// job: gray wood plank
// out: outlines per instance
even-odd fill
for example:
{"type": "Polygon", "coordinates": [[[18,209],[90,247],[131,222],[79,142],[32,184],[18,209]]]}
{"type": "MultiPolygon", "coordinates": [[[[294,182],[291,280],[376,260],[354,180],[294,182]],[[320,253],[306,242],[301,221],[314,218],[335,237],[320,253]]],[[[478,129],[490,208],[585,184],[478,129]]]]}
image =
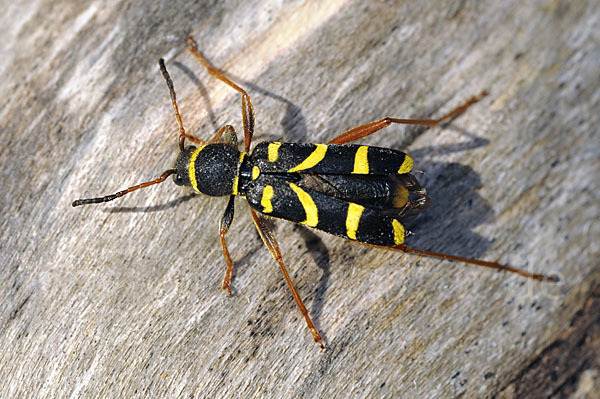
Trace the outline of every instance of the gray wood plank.
{"type": "Polygon", "coordinates": [[[368,2],[335,0],[326,2],[235,1],[194,4],[187,2],[4,2],[0,19],[2,48],[0,94],[0,161],[2,176],[0,247],[0,395],[4,397],[498,397],[530,397],[590,394],[587,380],[598,373],[597,324],[599,213],[600,10],[595,1],[492,1],[368,2]],[[351,127],[384,117],[424,117],[440,115],[485,88],[491,94],[447,126],[431,129],[392,127],[364,142],[409,151],[434,202],[411,226],[410,246],[508,263],[531,271],[561,274],[564,283],[551,285],[466,265],[375,250],[277,220],[274,229],[292,277],[329,349],[323,354],[313,342],[278,269],[254,231],[245,205],[240,198],[228,243],[236,265],[231,299],[219,290],[224,266],[218,238],[218,222],[227,200],[193,195],[168,182],[130,195],[114,203],[73,209],[69,204],[76,198],[106,194],[155,177],[171,166],[177,152],[177,129],[157,60],[164,56],[175,84],[185,127],[199,137],[210,137],[221,124],[231,123],[241,132],[238,94],[209,76],[185,50],[184,38],[191,33],[208,59],[249,90],[257,113],[256,139],[322,142],[351,127]],[[575,350],[586,336],[589,352],[575,350]]]}

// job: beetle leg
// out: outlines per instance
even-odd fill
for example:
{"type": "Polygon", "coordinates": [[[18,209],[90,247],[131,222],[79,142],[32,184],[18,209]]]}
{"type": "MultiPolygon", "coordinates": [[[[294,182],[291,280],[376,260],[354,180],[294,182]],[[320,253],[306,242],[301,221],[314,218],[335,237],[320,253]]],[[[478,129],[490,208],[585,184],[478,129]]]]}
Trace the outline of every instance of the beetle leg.
{"type": "Polygon", "coordinates": [[[468,101],[439,118],[437,119],[410,119],[384,118],[378,121],[372,122],[352,128],[334,138],[327,143],[329,144],[343,144],[351,142],[370,135],[392,124],[392,123],[414,125],[419,125],[433,127],[444,121],[452,118],[460,114],[487,94],[487,91],[482,91],[479,95],[471,97],[468,101]]]}
{"type": "Polygon", "coordinates": [[[243,128],[244,129],[245,145],[245,152],[249,151],[254,130],[255,119],[253,105],[246,91],[233,82],[210,64],[201,54],[197,48],[194,41],[190,36],[187,39],[188,46],[188,50],[205,68],[209,74],[225,83],[242,94],[241,104],[243,128]]]}
{"type": "Polygon", "coordinates": [[[313,336],[314,341],[325,351],[326,348],[319,333],[316,329],[308,314],[308,312],[301,299],[296,289],[293,284],[291,279],[282,260],[282,256],[277,243],[272,233],[255,211],[250,206],[250,210],[256,227],[263,241],[274,259],[278,262],[288,285],[299,309],[306,321],[307,325],[313,336]]]}
{"type": "Polygon", "coordinates": [[[436,258],[461,262],[494,269],[498,270],[502,270],[517,274],[527,278],[535,279],[540,281],[557,282],[559,281],[558,276],[554,275],[549,275],[534,273],[530,273],[526,271],[509,266],[500,264],[496,262],[483,261],[483,260],[467,258],[436,252],[411,248],[403,244],[391,247],[382,247],[384,248],[402,252],[415,254],[421,256],[433,257],[436,258]]]}
{"type": "Polygon", "coordinates": [[[234,127],[230,125],[225,125],[220,128],[213,138],[208,143],[214,143],[223,142],[232,146],[237,147],[237,138],[234,127]]]}
{"type": "Polygon", "coordinates": [[[231,295],[231,281],[233,270],[233,262],[231,258],[230,254],[226,246],[225,237],[232,222],[234,215],[234,195],[231,195],[225,211],[223,216],[220,222],[220,237],[222,249],[227,266],[221,288],[228,291],[228,294],[231,295]]]}
{"type": "Polygon", "coordinates": [[[443,253],[411,248],[404,244],[389,246],[377,245],[358,242],[360,244],[375,248],[413,254],[420,256],[437,258],[439,259],[455,261],[493,269],[507,271],[528,278],[555,283],[560,281],[559,277],[553,274],[549,275],[544,274],[532,273],[506,265],[503,265],[496,262],[487,261],[476,259],[461,257],[444,253],[443,253]]]}

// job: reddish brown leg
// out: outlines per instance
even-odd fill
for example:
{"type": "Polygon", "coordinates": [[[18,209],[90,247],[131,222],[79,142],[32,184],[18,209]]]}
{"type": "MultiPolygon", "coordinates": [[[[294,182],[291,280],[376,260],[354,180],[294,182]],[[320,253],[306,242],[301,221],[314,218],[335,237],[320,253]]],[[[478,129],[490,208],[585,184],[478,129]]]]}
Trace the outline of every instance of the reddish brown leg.
{"type": "Polygon", "coordinates": [[[217,143],[221,141],[221,137],[224,136],[222,141],[226,143],[233,144],[231,145],[237,146],[237,139],[234,128],[230,125],[226,125],[221,127],[215,135],[208,143],[217,143]]]}
{"type": "Polygon", "coordinates": [[[222,248],[226,263],[227,263],[227,267],[222,284],[222,289],[227,290],[229,295],[231,295],[231,281],[233,270],[233,263],[229,252],[226,245],[225,238],[234,216],[234,197],[235,196],[231,195],[227,206],[224,214],[220,222],[220,237],[222,248]]]}
{"type": "Polygon", "coordinates": [[[254,128],[255,121],[253,105],[246,91],[233,82],[210,64],[199,52],[194,41],[190,36],[187,39],[188,46],[188,50],[205,68],[209,74],[225,83],[242,94],[241,104],[243,125],[245,141],[245,151],[248,152],[251,144],[254,128]]]}
{"type": "Polygon", "coordinates": [[[328,144],[343,144],[351,142],[370,135],[394,123],[400,124],[419,125],[433,127],[444,121],[452,118],[460,114],[487,94],[487,91],[482,91],[479,95],[471,97],[468,101],[448,113],[437,119],[410,119],[384,118],[380,120],[355,127],[343,133],[329,141],[328,144]]]}
{"type": "Polygon", "coordinates": [[[391,249],[407,253],[410,253],[422,256],[426,256],[449,260],[457,261],[498,270],[504,270],[510,272],[529,278],[541,281],[558,282],[557,276],[552,275],[548,276],[543,274],[531,273],[508,266],[502,265],[496,262],[492,262],[475,259],[460,257],[442,253],[410,248],[403,244],[402,244],[391,248],[391,249]]]}
{"type": "Polygon", "coordinates": [[[496,262],[492,262],[475,259],[467,258],[441,253],[411,248],[403,244],[391,247],[366,244],[362,244],[372,247],[396,251],[406,253],[410,253],[422,256],[432,257],[442,259],[456,261],[494,269],[498,270],[502,270],[517,274],[527,278],[531,278],[540,281],[557,282],[560,281],[556,275],[547,275],[527,272],[513,267],[502,265],[496,262]]]}
{"type": "Polygon", "coordinates": [[[252,208],[250,208],[251,213],[256,227],[263,241],[274,259],[278,262],[288,285],[299,309],[306,321],[307,325],[313,336],[314,341],[324,350],[326,349],[325,345],[322,342],[321,336],[320,336],[308,314],[308,312],[291,280],[284,264],[282,260],[282,256],[277,243],[272,233],[252,208]]]}

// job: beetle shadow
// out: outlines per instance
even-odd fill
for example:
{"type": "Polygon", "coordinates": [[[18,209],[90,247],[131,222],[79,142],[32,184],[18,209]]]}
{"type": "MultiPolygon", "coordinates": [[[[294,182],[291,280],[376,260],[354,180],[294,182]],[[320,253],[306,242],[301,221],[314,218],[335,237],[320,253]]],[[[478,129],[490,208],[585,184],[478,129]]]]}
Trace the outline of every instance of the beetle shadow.
{"type": "Polygon", "coordinates": [[[331,272],[330,271],[330,259],[329,250],[320,237],[308,228],[302,225],[294,224],[294,229],[301,237],[304,241],[304,245],[316,264],[322,271],[322,273],[315,291],[315,297],[312,303],[311,314],[317,328],[318,328],[318,321],[321,315],[325,298],[325,294],[327,290],[331,272]]]}
{"type": "Polygon", "coordinates": [[[283,138],[294,142],[305,142],[310,141],[307,137],[308,133],[307,132],[306,120],[301,110],[301,108],[286,98],[256,85],[250,82],[239,80],[247,87],[267,97],[277,100],[285,105],[285,112],[280,122],[283,130],[283,138]]]}
{"type": "Polygon", "coordinates": [[[192,70],[185,65],[177,61],[172,64],[187,76],[197,88],[203,101],[208,116],[209,122],[212,126],[215,133],[220,127],[218,125],[216,115],[212,107],[210,99],[208,92],[206,88],[192,70]]]}
{"type": "Polygon", "coordinates": [[[456,163],[425,162],[421,164],[426,173],[415,174],[420,183],[426,188],[431,200],[431,205],[413,218],[403,220],[405,226],[411,234],[407,239],[409,247],[438,252],[469,258],[480,258],[490,246],[491,241],[474,232],[474,228],[493,218],[494,214],[491,205],[476,191],[482,187],[480,176],[470,167],[456,163]]]}
{"type": "Polygon", "coordinates": [[[180,197],[162,204],[157,205],[145,206],[135,206],[131,207],[117,206],[103,209],[102,212],[113,213],[143,213],[158,212],[177,207],[181,204],[187,202],[196,197],[196,193],[192,193],[180,197]]]}
{"type": "MultiPolygon", "coordinates": [[[[488,139],[480,137],[468,131],[446,123],[439,126],[445,130],[454,130],[459,132],[464,137],[466,137],[470,140],[462,142],[443,145],[430,146],[422,147],[410,152],[411,158],[419,160],[426,160],[431,159],[436,156],[446,155],[457,152],[463,152],[474,149],[487,146],[490,142],[488,139]]],[[[428,128],[418,127],[418,135],[422,134],[428,128]]]]}
{"type": "MultiPolygon", "coordinates": [[[[293,141],[306,141],[307,137],[307,133],[306,120],[299,106],[286,98],[263,88],[251,82],[228,73],[218,68],[216,68],[226,76],[243,87],[247,88],[264,96],[277,100],[285,105],[285,112],[280,123],[283,129],[283,137],[289,140],[293,138],[293,141]]],[[[215,131],[219,128],[215,114],[206,88],[201,81],[191,69],[179,62],[174,62],[173,65],[185,74],[194,84],[198,89],[205,105],[209,119],[215,131]]],[[[212,64],[209,59],[209,63],[212,64]]]]}

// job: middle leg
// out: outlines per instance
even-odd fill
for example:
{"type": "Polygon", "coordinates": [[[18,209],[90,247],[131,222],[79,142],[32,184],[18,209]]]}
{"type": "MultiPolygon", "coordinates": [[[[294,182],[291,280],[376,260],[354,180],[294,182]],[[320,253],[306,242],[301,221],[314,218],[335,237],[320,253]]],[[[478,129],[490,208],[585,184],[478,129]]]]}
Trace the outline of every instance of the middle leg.
{"type": "Polygon", "coordinates": [[[343,144],[351,142],[370,135],[394,123],[398,124],[419,125],[432,127],[437,125],[444,121],[452,118],[462,113],[473,104],[477,102],[487,94],[487,91],[483,90],[479,95],[471,97],[468,101],[439,118],[435,119],[412,119],[384,118],[378,121],[372,122],[352,128],[334,138],[327,143],[330,144],[343,144]]]}

